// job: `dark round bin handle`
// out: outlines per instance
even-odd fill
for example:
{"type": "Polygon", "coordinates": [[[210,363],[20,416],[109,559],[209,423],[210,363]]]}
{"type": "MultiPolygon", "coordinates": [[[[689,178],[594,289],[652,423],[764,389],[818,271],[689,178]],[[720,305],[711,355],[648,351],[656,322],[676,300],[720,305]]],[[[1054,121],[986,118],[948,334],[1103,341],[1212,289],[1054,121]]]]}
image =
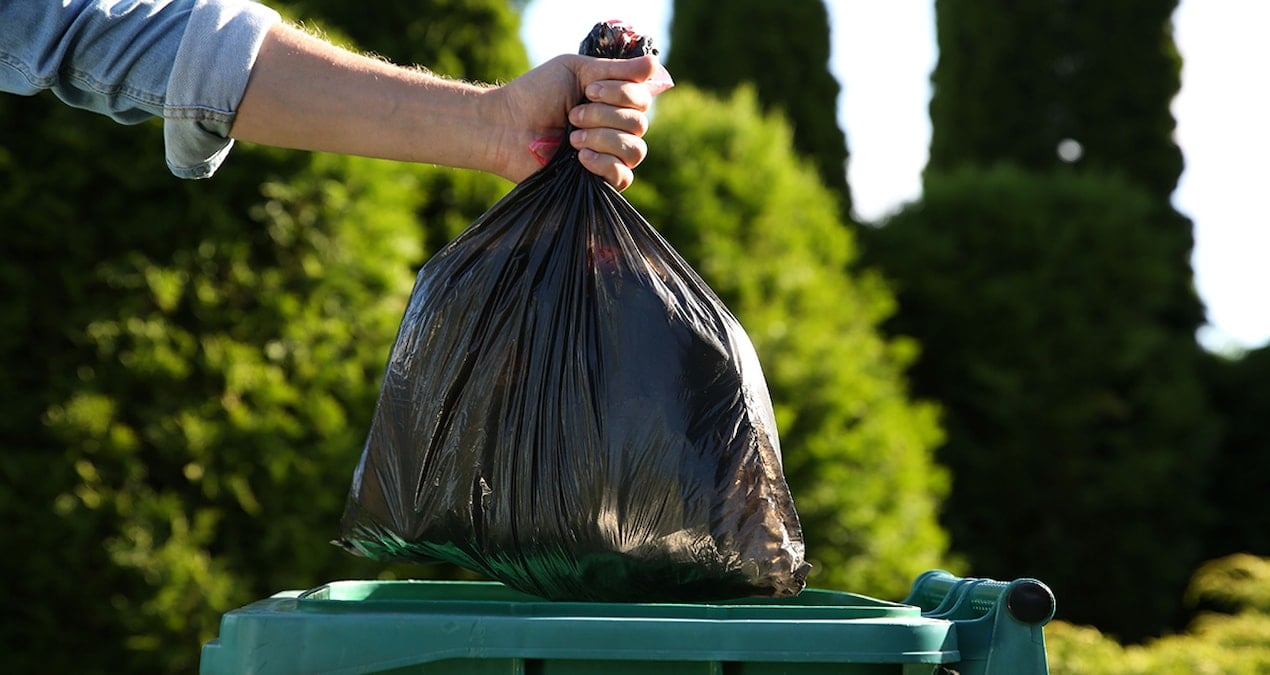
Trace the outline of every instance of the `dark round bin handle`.
{"type": "Polygon", "coordinates": [[[1007,592],[1006,607],[1011,615],[1018,621],[1028,624],[1043,624],[1053,618],[1056,608],[1056,602],[1055,597],[1050,589],[1038,581],[1030,579],[1016,581],[1007,592]]]}

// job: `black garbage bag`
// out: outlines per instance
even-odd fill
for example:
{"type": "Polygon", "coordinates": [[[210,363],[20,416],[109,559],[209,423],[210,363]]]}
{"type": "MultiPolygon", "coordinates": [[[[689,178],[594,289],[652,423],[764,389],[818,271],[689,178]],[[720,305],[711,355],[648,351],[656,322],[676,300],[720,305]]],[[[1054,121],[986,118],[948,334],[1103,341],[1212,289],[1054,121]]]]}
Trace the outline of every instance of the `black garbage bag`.
{"type": "MultiPolygon", "coordinates": [[[[802,590],[807,571],[801,529],[782,470],[779,444],[768,390],[753,347],[744,331],[713,291],[617,191],[581,166],[567,142],[545,168],[521,183],[421,268],[390,357],[365,449],[355,472],[337,545],[377,560],[449,561],[540,597],[562,600],[633,601],[693,601],[755,595],[787,596],[802,590]]],[[[582,52],[612,58],[643,54],[648,42],[614,22],[596,25],[582,52]]]]}

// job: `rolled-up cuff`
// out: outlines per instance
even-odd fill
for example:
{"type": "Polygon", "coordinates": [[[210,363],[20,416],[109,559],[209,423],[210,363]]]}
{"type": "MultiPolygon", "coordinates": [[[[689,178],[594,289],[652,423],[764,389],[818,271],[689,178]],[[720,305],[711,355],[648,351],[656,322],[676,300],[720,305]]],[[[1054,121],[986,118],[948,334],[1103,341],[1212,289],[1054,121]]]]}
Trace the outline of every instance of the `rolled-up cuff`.
{"type": "Polygon", "coordinates": [[[281,20],[279,14],[271,8],[249,0],[198,0],[190,16],[189,22],[176,56],[169,82],[163,111],[166,163],[177,177],[193,179],[210,177],[225,159],[233,144],[229,132],[246,88],[250,73],[267,31],[281,20]]]}

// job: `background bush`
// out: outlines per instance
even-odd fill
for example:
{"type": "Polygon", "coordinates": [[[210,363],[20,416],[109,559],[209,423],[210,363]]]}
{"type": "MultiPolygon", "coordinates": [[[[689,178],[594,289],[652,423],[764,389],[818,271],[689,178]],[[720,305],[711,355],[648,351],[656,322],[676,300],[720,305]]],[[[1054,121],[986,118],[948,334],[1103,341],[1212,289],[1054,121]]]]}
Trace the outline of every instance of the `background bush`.
{"type": "Polygon", "coordinates": [[[1050,624],[1045,629],[1051,672],[1072,675],[1256,675],[1270,671],[1270,559],[1239,554],[1205,563],[1195,573],[1185,597],[1188,605],[1202,610],[1184,632],[1153,639],[1143,644],[1123,646],[1093,628],[1059,621],[1050,624]]]}

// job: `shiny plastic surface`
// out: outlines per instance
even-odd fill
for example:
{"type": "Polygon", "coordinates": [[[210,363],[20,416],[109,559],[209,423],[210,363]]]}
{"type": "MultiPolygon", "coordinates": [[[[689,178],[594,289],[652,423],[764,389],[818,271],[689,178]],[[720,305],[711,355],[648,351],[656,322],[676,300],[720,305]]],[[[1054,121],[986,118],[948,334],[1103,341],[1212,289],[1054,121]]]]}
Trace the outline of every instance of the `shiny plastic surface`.
{"type": "MultiPolygon", "coordinates": [[[[812,588],[795,598],[744,599],[700,604],[664,604],[547,602],[511,591],[500,585],[479,582],[339,581],[303,592],[286,592],[233,611],[223,617],[218,638],[203,646],[201,674],[371,673],[565,675],[656,673],[664,675],[856,675],[949,673],[937,664],[957,663],[961,655],[956,622],[922,616],[918,608],[847,593],[812,588]]],[[[1037,675],[1032,671],[1016,670],[1007,675],[1037,675]]]]}

